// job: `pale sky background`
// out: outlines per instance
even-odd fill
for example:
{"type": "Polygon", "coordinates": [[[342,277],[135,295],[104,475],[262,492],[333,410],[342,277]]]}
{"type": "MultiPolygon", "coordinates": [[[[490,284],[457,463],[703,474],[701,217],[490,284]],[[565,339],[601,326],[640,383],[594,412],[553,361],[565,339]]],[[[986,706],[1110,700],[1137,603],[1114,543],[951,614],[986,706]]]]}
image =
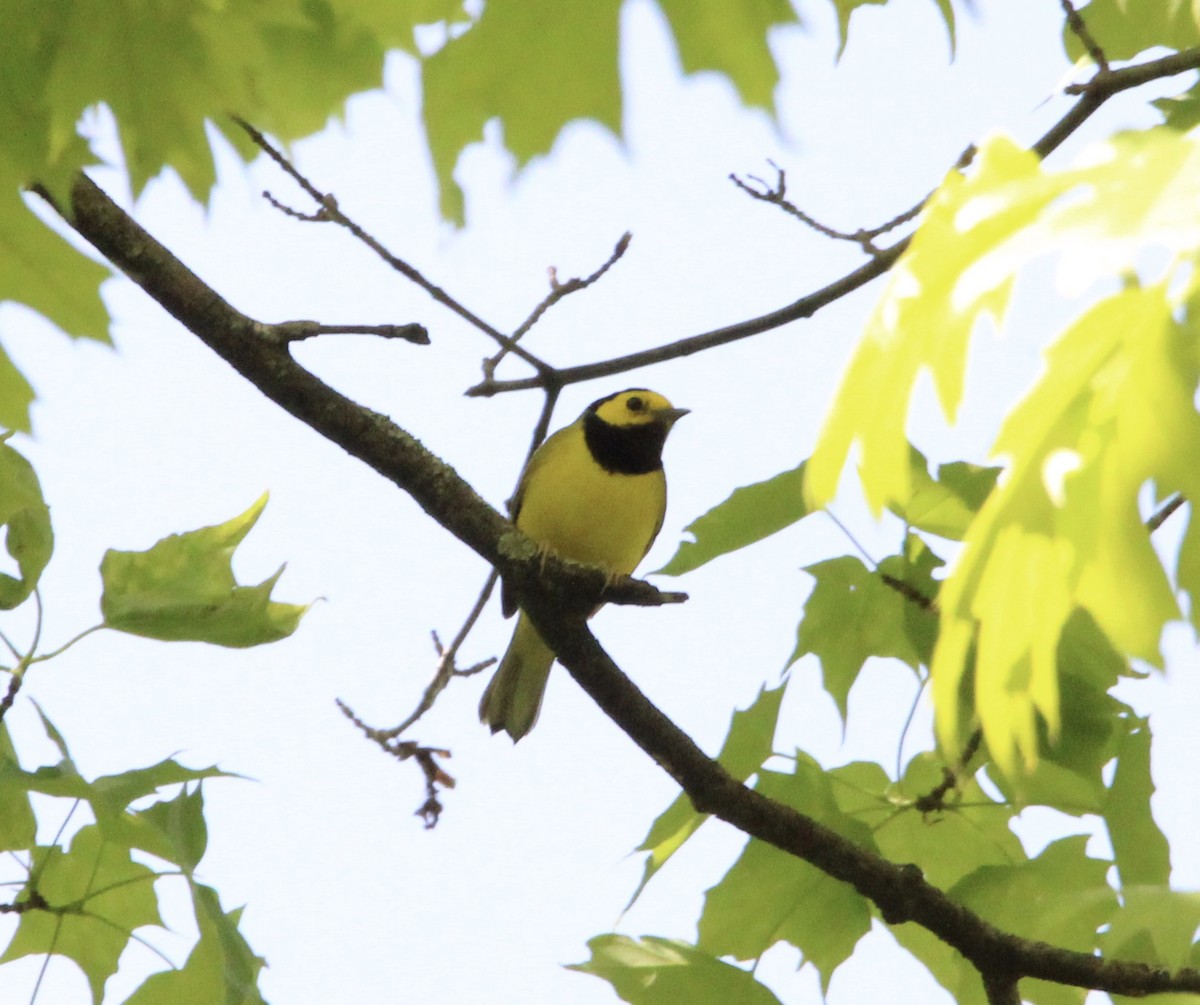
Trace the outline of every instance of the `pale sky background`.
{"type": "MultiPolygon", "coordinates": [[[[165,534],[227,520],[269,488],[272,501],[234,563],[243,582],[259,582],[287,560],[278,599],[318,603],[291,640],[245,652],[100,634],[32,673],[25,688],[63,732],[88,777],[152,764],[168,756],[249,776],[205,784],[210,846],[200,871],[229,908],[244,904],[243,931],[269,963],[261,988],[274,1005],[357,1001],[614,1003],[608,984],[560,967],[587,958],[586,939],[609,930],[692,939],[703,893],[735,861],[742,837],[712,821],[621,916],[643,867],[630,853],[677,789],[557,670],[537,730],[517,747],[479,726],[475,710],[485,677],[454,684],[410,736],[454,750],[444,816],[431,833],[412,815],[424,797],[418,769],[386,758],[336,711],[335,696],[381,727],[406,717],[435,669],[429,630],[453,636],[487,572],[481,561],[432,523],[404,495],[269,403],[124,278],[105,285],[118,350],[70,342],[24,310],[0,307],[7,345],[40,394],[34,437],[16,441],[36,465],[55,518],[56,555],[43,581],[48,648],[98,620],[99,561],[105,547],[143,549],[165,534]]],[[[930,190],[967,144],[998,128],[1032,143],[1066,108],[1058,0],[981,0],[978,15],[961,17],[955,62],[932,0],[898,0],[859,12],[840,66],[831,4],[804,2],[805,26],[772,36],[785,73],[777,94],[781,125],[742,109],[722,79],[683,79],[657,7],[632,0],[623,9],[626,147],[594,125],[572,125],[549,157],[510,181],[511,161],[494,142],[468,152],[460,166],[471,226],[457,234],[441,223],[418,124],[417,70],[405,57],[390,61],[385,90],[352,100],[344,123],[295,148],[300,168],[374,235],[497,327],[511,330],[546,293],[548,265],[564,278],[592,272],[627,228],[633,247],[601,284],[558,305],[528,337],[527,346],[557,364],[600,360],[776,309],[861,264],[854,246],[832,244],[730,185],[729,172],[769,175],[768,157],[787,168],[792,199],[824,222],[849,230],[890,219],[930,190]]],[[[236,307],[262,320],[427,324],[430,348],[342,335],[299,347],[298,357],[334,386],[410,429],[498,507],[513,489],[541,394],[463,399],[493,347],[339,230],[287,220],[258,197],[263,188],[303,210],[311,209],[270,163],[244,169],[224,150],[212,208],[195,207],[173,176],[154,182],[136,209],[139,220],[236,307]]],[[[836,379],[879,286],[802,323],[692,358],[566,391],[554,425],[569,423],[591,399],[644,384],[693,409],[666,447],[670,512],[645,571],[669,559],[686,524],[739,486],[789,468],[809,453],[836,379]]],[[[732,712],[779,678],[811,580],[800,567],[852,549],[831,522],[818,516],[770,542],[663,585],[692,594],[684,607],[605,610],[593,625],[621,667],[708,751],[719,748],[732,712]]],[[[1008,401],[1030,382],[1044,338],[1068,315],[1047,272],[1023,283],[1005,339],[980,338],[962,423],[948,431],[922,395],[913,439],[937,460],[980,459],[1008,401]]],[[[873,664],[854,691],[846,736],[809,660],[796,669],[776,750],[804,749],[829,766],[866,756],[891,768],[915,684],[899,664],[873,664]]],[[[1178,886],[1200,885],[1192,766],[1200,750],[1190,716],[1198,701],[1191,633],[1172,634],[1172,673],[1127,693],[1154,716],[1158,818],[1172,840],[1178,886]]],[[[832,981],[830,1001],[948,1002],[919,965],[876,931],[832,981]]],[[[820,1001],[817,978],[792,949],[776,948],[758,972],[787,1003],[820,1001]]],[[[1100,114],[1053,164],[1120,124],[1147,124],[1145,89],[1100,114]]],[[[848,491],[835,509],[877,558],[896,547],[898,527],[873,525],[848,491]]],[[[511,629],[493,602],[460,656],[463,665],[502,652],[511,629]]],[[[181,965],[191,945],[190,906],[168,900],[168,931],[141,933],[181,965]]],[[[27,767],[54,760],[26,700],[8,717],[27,767]]],[[[41,1005],[87,1001],[82,975],[58,959],[41,990],[41,1005]]],[[[134,945],[105,1000],[119,1003],[159,961],[134,945]]],[[[27,1002],[40,960],[0,967],[0,1001],[27,1002]]],[[[1051,813],[1031,813],[1022,827],[1035,851],[1055,832],[1051,813]]],[[[929,709],[922,703],[904,758],[929,743],[929,709]]],[[[9,617],[2,627],[22,640],[29,621],[9,617]]],[[[127,203],[113,172],[96,179],[127,203]]],[[[61,818],[44,816],[48,840],[61,818]]]]}

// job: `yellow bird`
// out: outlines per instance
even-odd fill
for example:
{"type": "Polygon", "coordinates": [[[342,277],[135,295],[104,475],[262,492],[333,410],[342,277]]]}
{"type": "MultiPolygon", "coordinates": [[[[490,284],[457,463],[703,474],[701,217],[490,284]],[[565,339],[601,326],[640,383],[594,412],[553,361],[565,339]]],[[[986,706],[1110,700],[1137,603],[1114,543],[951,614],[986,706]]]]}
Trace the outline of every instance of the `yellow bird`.
{"type": "MultiPolygon", "coordinates": [[[[666,483],[662,465],[662,449],[673,424],[690,410],[674,407],[664,396],[645,389],[629,389],[593,402],[575,422],[552,435],[535,451],[523,473],[510,507],[515,526],[548,550],[575,562],[601,566],[615,575],[630,575],[650,548],[662,525],[666,504],[666,483]]],[[[507,651],[480,702],[480,718],[494,733],[505,729],[515,742],[528,733],[538,716],[554,655],[522,611],[507,651]]],[[[502,609],[507,618],[517,609],[512,593],[502,589],[502,609]]]]}

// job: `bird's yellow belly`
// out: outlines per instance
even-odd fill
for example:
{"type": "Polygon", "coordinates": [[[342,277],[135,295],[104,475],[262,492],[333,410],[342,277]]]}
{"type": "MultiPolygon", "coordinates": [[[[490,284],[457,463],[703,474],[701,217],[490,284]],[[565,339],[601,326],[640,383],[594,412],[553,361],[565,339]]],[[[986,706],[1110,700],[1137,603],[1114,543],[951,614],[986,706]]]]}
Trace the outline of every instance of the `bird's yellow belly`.
{"type": "Polygon", "coordinates": [[[577,562],[599,565],[619,574],[631,574],[645,554],[661,522],[666,498],[665,479],[662,470],[640,475],[625,475],[609,473],[597,465],[584,453],[579,464],[573,464],[570,472],[556,470],[553,484],[531,485],[523,500],[517,523],[521,530],[563,557],[577,562]]]}

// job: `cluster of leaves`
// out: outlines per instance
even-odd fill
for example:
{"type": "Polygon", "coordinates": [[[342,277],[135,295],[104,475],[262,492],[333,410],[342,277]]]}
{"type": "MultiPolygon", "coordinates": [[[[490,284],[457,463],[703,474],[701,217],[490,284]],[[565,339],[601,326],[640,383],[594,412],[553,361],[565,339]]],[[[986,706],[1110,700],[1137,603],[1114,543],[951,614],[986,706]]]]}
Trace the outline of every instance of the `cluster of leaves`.
{"type": "MultiPolygon", "coordinates": [[[[720,761],[738,778],[890,860],[915,863],[931,881],[1003,929],[1063,946],[1173,967],[1198,961],[1193,941],[1200,914],[1195,899],[1170,889],[1170,851],[1150,814],[1150,726],[1110,692],[1136,659],[1158,664],[1160,631],[1200,585],[1200,539],[1191,525],[1170,570],[1152,546],[1138,497],[1199,496],[1188,451],[1197,438],[1196,263],[1200,242],[1197,154],[1200,90],[1158,101],[1166,127],[1115,137],[1072,170],[1052,171],[1004,136],[984,141],[970,170],[952,172],[931,201],[877,308],[810,462],[734,495],[700,520],[667,571],[680,573],[792,525],[831,499],[854,448],[867,501],[904,522],[898,553],[871,567],[851,555],[816,563],[793,659],[814,653],[841,714],[867,658],[893,658],[933,684],[941,751],[918,754],[894,780],[876,763],[824,769],[801,750],[778,755],[774,741],[784,687],[768,690],[734,721],[720,761]],[[959,408],[970,336],[983,317],[1002,323],[1015,275],[1036,256],[1068,257],[1077,279],[1111,284],[1050,347],[1039,386],[1013,410],[994,447],[1005,469],[945,463],[932,472],[903,434],[916,379],[928,369],[948,418],[959,408]],[[1112,861],[1088,856],[1083,835],[1063,837],[1031,859],[1012,832],[1014,815],[1033,804],[1100,821],[1113,847],[1112,861]],[[1146,248],[1156,250],[1157,272],[1146,273],[1146,248]]],[[[21,190],[32,183],[57,198],[94,155],[85,138],[88,112],[102,105],[113,113],[133,194],[169,165],[199,200],[213,187],[213,130],[247,158],[254,151],[224,117],[231,108],[287,142],[320,128],[352,93],[379,84],[385,52],[398,47],[422,59],[426,129],[447,217],[462,220],[464,200],[451,175],[460,151],[496,119],[519,165],[547,152],[568,120],[587,117],[619,133],[618,0],[568,12],[550,0],[494,1],[469,16],[457,0],[270,0],[242,3],[124,1],[118,10],[75,2],[0,9],[1,122],[10,141],[0,153],[0,298],[21,299],[73,335],[103,338],[107,320],[97,292],[106,270],[72,253],[28,213],[21,190]],[[121,24],[122,59],[94,42],[121,24]],[[440,38],[418,52],[415,29],[440,23],[440,38]]],[[[73,765],[61,735],[42,717],[60,763],[27,772],[0,733],[0,838],[27,858],[28,880],[8,909],[21,917],[5,957],[58,952],[81,965],[97,998],[135,928],[159,921],[152,886],[160,875],[181,876],[191,889],[200,939],[185,968],[149,978],[133,1001],[253,1000],[258,961],[235,931],[237,920],[193,874],[205,846],[200,781],[217,773],[166,763],[86,783],[73,765]],[[64,847],[37,845],[31,794],[88,803],[93,817],[64,847]],[[134,852],[168,865],[159,871],[133,859],[134,852]]],[[[605,977],[629,1002],[775,1000],[733,960],[755,959],[780,941],[797,947],[827,982],[879,916],[858,892],[755,840],[707,896],[696,942],[600,936],[582,970],[605,977]]],[[[269,599],[276,576],[254,588],[236,585],[228,558],[261,511],[262,501],[235,520],[104,559],[103,627],[151,637],[252,646],[290,633],[304,609],[269,599]]],[[[796,20],[785,0],[660,4],[687,72],[720,71],[748,105],[769,108],[778,73],[767,43],[771,28],[796,20]]],[[[0,446],[0,521],[18,574],[0,576],[0,611],[28,603],[53,549],[49,513],[28,463],[5,443],[0,446]]],[[[1147,0],[1095,0],[1082,13],[1110,60],[1200,45],[1195,5],[1147,0]]],[[[984,1000],[974,969],[921,928],[900,924],[891,931],[963,1003],[984,1000]]],[[[705,821],[681,796],[650,828],[644,886],[705,821]]],[[[28,431],[32,389],[0,351],[0,426],[28,431]]],[[[1037,1003],[1082,1001],[1083,991],[1035,984],[1022,990],[1037,1003]]],[[[7,705],[41,652],[14,648],[7,705]]],[[[835,0],[844,46],[851,13],[873,0],[835,0]]],[[[953,35],[950,0],[935,1],[953,35]]],[[[1087,46],[1068,33],[1068,52],[1082,56],[1087,46]]]]}
{"type": "MultiPolygon", "coordinates": [[[[764,691],[750,709],[737,713],[719,759],[735,778],[754,778],[753,787],[889,860],[917,865],[928,880],[1003,930],[1055,945],[1171,967],[1196,964],[1200,951],[1191,944],[1200,919],[1196,897],[1171,890],[1168,843],[1151,816],[1150,729],[1148,721],[1109,693],[1120,677],[1133,672],[1086,612],[1077,609],[1064,628],[1056,656],[1061,682],[1062,739],[1040,730],[1036,766],[1007,775],[984,747],[968,752],[967,764],[928,750],[913,757],[895,780],[876,762],[855,762],[827,770],[800,749],[781,757],[773,744],[787,683],[764,691]],[[1088,855],[1086,834],[1063,837],[1031,859],[1010,826],[1022,808],[1035,804],[1101,822],[1114,853],[1112,861],[1088,855]],[[1119,884],[1108,883],[1114,865],[1119,884]]],[[[723,878],[707,892],[696,942],[608,935],[591,940],[592,959],[577,968],[609,980],[628,1002],[677,1002],[686,988],[688,1001],[723,1001],[735,987],[740,1001],[776,1001],[752,974],[721,959],[754,960],[780,942],[794,946],[819,972],[823,988],[875,922],[883,923],[875,906],[852,888],[763,842],[751,840],[723,878]]],[[[906,448],[913,486],[906,507],[894,506],[906,526],[901,551],[868,568],[856,555],[833,558],[807,567],[816,584],[806,603],[790,665],[809,653],[819,658],[825,688],[845,718],[848,695],[868,659],[891,658],[906,664],[925,681],[939,633],[938,599],[946,584],[933,577],[942,564],[930,544],[962,540],[995,490],[999,470],[952,462],[931,474],[921,453],[906,448]]],[[[684,542],[663,572],[682,574],[810,515],[803,489],[808,464],[740,490],[689,526],[696,540],[684,542]]],[[[915,924],[887,925],[891,933],[962,1003],[987,1001],[976,971],[960,955],[915,924]]],[[[706,820],[682,795],[655,822],[639,849],[647,853],[642,888],[706,820]]],[[[1081,1002],[1084,990],[1033,982],[1022,993],[1033,1002],[1081,1002]]]]}
{"type": "MultiPolygon", "coordinates": [[[[39,708],[44,731],[61,756],[56,764],[23,769],[3,717],[30,671],[98,629],[109,629],[160,640],[190,640],[240,648],[275,641],[292,633],[307,608],[270,599],[279,572],[257,586],[238,585],[231,570],[232,553],[262,514],[265,496],[244,513],[222,524],[168,537],[143,552],[109,550],[101,563],[103,620],[52,653],[39,652],[37,635],[25,652],[0,633],[16,664],[0,668],[9,675],[9,690],[0,705],[0,850],[14,855],[24,868],[19,894],[0,908],[18,920],[0,964],[36,953],[62,957],[80,966],[98,1003],[120,957],[140,927],[161,925],[155,883],[174,876],[188,885],[200,936],[183,966],[150,976],[127,1001],[131,1003],[258,1002],[257,973],[263,964],[238,932],[239,911],[225,911],[216,892],[195,878],[207,841],[200,781],[224,774],[215,768],[191,769],[171,760],[88,781],[75,766],[64,738],[39,708]],[[63,833],[82,804],[93,818],[64,840],[63,833]],[[56,821],[62,824],[49,844],[37,838],[56,821]]],[[[9,444],[0,438],[0,526],[17,575],[0,574],[0,611],[12,612],[28,603],[41,603],[35,590],[54,549],[50,513],[32,465],[9,444]]]]}
{"type": "MultiPolygon", "coordinates": [[[[217,178],[212,144],[220,137],[248,162],[260,151],[228,116],[231,110],[286,144],[315,132],[341,112],[348,97],[382,85],[385,55],[398,50],[421,60],[424,124],[446,218],[464,222],[464,197],[452,174],[463,148],[483,139],[485,124],[498,120],[518,167],[548,152],[568,122],[587,118],[621,135],[622,86],[618,71],[620,0],[567,8],[553,0],[487,3],[476,17],[458,0],[240,0],[220,4],[202,0],[121,0],[99,8],[87,0],[66,0],[59,4],[6,5],[0,14],[0,132],[9,137],[0,154],[0,300],[28,304],[71,336],[107,340],[108,314],[97,292],[108,271],[78,254],[43,226],[22,201],[22,189],[34,184],[64,203],[75,172],[101,160],[90,139],[105,134],[106,108],[119,140],[122,165],[135,198],[167,167],[176,172],[195,199],[206,201],[217,178]]],[[[771,111],[779,74],[767,40],[772,29],[798,21],[789,0],[679,2],[663,0],[658,4],[676,41],[685,73],[716,72],[729,79],[746,105],[771,111]]],[[[0,427],[28,431],[33,390],[0,347],[0,427]]],[[[882,0],[834,0],[844,47],[853,10],[882,0]]],[[[933,0],[954,37],[951,0],[933,0]]]]}
{"type": "MultiPolygon", "coordinates": [[[[813,653],[840,714],[867,658],[889,658],[908,665],[933,690],[939,750],[918,754],[894,780],[877,764],[856,762],[826,771],[801,750],[769,762],[783,684],[736,717],[722,759],[739,778],[893,862],[913,863],[950,896],[1006,931],[1071,949],[1171,968],[1200,964],[1200,901],[1170,888],[1170,847],[1151,815],[1150,723],[1110,692],[1122,677],[1139,677],[1135,661],[1161,666],[1160,636],[1167,622],[1185,617],[1200,627],[1200,534],[1193,516],[1175,555],[1154,548],[1147,509],[1200,496],[1194,452],[1199,441],[1200,325],[1197,315],[1200,250],[1200,132],[1196,89],[1159,103],[1165,126],[1119,134],[1089,150],[1075,167],[1054,171],[1004,135],[985,139],[968,169],[952,171],[924,208],[914,237],[894,267],[836,396],[814,455],[797,468],[743,489],[697,520],[664,572],[677,575],[776,533],[830,502],[855,447],[862,491],[876,514],[889,509],[904,525],[898,552],[870,567],[852,554],[816,563],[791,662],[813,653]],[[970,338],[983,319],[1002,327],[1015,278],[1031,262],[1055,257],[1075,288],[1089,291],[1078,317],[1048,344],[1038,382],[1010,412],[990,452],[1002,465],[943,464],[933,472],[904,434],[918,376],[927,370],[946,418],[953,421],[962,399],[970,338]],[[1088,825],[1030,857],[1010,827],[1022,808],[1051,807],[1088,825]],[[1097,822],[1107,834],[1113,857],[1088,855],[1088,833],[1097,822]]],[[[591,941],[592,959],[578,968],[609,980],[629,1002],[777,1000],[734,961],[756,960],[777,943],[790,944],[818,969],[823,989],[873,923],[884,925],[960,1003],[987,1000],[978,975],[959,954],[915,925],[889,925],[858,892],[753,839],[723,878],[707,892],[696,942],[606,935],[591,941]]],[[[1192,5],[1098,0],[1082,12],[1109,59],[1125,59],[1152,45],[1200,46],[1200,17],[1192,5]]],[[[678,802],[659,818],[644,842],[647,881],[704,821],[678,802]]],[[[1083,1002],[1083,990],[1026,980],[1021,996],[1037,1003],[1083,1002]]],[[[1078,36],[1067,34],[1069,53],[1085,54],[1078,36]]]]}

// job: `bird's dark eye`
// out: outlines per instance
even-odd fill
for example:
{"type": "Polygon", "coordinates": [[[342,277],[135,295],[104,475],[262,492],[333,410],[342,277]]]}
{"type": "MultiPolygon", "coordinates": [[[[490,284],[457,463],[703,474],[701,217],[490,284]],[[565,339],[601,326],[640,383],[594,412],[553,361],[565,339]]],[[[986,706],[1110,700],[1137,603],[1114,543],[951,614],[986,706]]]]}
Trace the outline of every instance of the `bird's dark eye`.
{"type": "Polygon", "coordinates": [[[644,410],[646,403],[644,399],[638,396],[632,396],[627,401],[627,407],[630,411],[637,412],[644,410]]]}

